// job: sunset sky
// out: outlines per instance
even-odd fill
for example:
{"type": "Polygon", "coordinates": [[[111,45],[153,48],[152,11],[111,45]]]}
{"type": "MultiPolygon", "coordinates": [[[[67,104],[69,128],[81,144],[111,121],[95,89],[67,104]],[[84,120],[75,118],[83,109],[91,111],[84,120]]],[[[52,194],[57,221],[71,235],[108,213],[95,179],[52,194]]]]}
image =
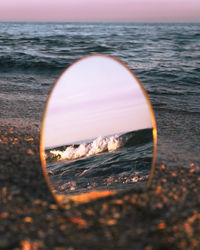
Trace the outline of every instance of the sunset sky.
{"type": "Polygon", "coordinates": [[[45,148],[62,145],[103,136],[147,128],[152,128],[152,124],[151,117],[147,102],[136,80],[130,72],[122,65],[111,58],[99,56],[90,56],[72,65],[59,79],[50,97],[45,118],[44,137],[44,144],[45,148]]]}
{"type": "Polygon", "coordinates": [[[200,22],[200,0],[55,0],[0,0],[0,21],[120,21],[147,22],[200,22]]]}

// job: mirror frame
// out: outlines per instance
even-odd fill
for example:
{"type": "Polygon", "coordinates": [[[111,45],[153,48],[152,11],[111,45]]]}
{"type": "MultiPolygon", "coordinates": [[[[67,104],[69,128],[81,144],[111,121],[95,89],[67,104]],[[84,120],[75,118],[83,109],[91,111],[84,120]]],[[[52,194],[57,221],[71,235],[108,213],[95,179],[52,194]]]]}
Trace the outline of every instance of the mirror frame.
{"type": "Polygon", "coordinates": [[[40,156],[43,173],[48,187],[54,199],[61,209],[65,210],[66,209],[64,205],[60,201],[57,197],[55,193],[53,192],[53,188],[49,177],[47,172],[44,145],[44,135],[46,115],[48,107],[48,105],[55,87],[63,75],[68,69],[76,64],[76,63],[89,57],[98,56],[106,57],[114,60],[120,64],[128,70],[135,79],[139,85],[143,93],[147,103],[149,110],[151,118],[152,123],[153,143],[153,152],[150,173],[146,186],[148,188],[150,187],[155,167],[157,148],[157,128],[155,116],[152,105],[147,93],[142,84],[133,71],[123,62],[119,59],[110,55],[104,54],[91,54],[84,56],[76,60],[71,64],[67,67],[64,70],[55,81],[49,92],[44,108],[42,118],[40,136],[40,156]]]}

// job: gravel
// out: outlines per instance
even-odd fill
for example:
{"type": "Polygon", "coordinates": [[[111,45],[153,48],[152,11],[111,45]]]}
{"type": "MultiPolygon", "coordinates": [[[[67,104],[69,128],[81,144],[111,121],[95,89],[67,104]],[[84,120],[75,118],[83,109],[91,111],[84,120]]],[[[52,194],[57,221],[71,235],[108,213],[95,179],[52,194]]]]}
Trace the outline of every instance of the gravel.
{"type": "Polygon", "coordinates": [[[171,167],[160,165],[156,166],[152,184],[149,189],[141,185],[129,191],[83,204],[70,203],[65,211],[60,208],[53,199],[46,185],[42,171],[39,153],[39,128],[26,127],[22,128],[13,127],[8,125],[0,125],[0,196],[1,200],[0,213],[0,249],[66,249],[70,250],[77,249],[143,249],[147,250],[162,249],[200,249],[200,194],[199,190],[200,182],[200,167],[191,163],[186,169],[181,166],[171,167]]]}

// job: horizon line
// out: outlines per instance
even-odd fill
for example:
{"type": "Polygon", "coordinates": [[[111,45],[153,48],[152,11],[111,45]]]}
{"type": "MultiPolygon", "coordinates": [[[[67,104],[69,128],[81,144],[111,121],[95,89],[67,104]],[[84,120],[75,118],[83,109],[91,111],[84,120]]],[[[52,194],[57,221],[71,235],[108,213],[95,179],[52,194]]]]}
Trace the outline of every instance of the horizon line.
{"type": "Polygon", "coordinates": [[[0,23],[139,23],[144,24],[153,23],[151,24],[157,23],[161,23],[165,24],[172,23],[178,23],[176,24],[183,23],[181,24],[188,23],[192,23],[199,24],[200,22],[200,21],[91,21],[86,20],[88,21],[52,21],[48,20],[44,21],[45,20],[31,21],[32,20],[27,21],[23,20],[25,21],[19,20],[21,21],[13,20],[0,20],[0,23]]]}

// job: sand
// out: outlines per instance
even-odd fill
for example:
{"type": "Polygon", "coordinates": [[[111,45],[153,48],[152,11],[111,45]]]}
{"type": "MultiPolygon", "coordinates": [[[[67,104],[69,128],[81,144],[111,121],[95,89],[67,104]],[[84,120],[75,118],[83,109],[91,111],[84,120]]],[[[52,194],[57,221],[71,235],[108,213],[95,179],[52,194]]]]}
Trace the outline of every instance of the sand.
{"type": "Polygon", "coordinates": [[[1,195],[0,218],[0,249],[119,249],[200,249],[200,167],[191,163],[188,168],[157,165],[155,171],[151,187],[147,190],[144,186],[140,186],[122,194],[118,194],[81,205],[70,204],[67,211],[62,211],[54,201],[48,189],[43,176],[39,154],[39,130],[31,127],[20,128],[0,125],[0,191],[1,195]]]}

